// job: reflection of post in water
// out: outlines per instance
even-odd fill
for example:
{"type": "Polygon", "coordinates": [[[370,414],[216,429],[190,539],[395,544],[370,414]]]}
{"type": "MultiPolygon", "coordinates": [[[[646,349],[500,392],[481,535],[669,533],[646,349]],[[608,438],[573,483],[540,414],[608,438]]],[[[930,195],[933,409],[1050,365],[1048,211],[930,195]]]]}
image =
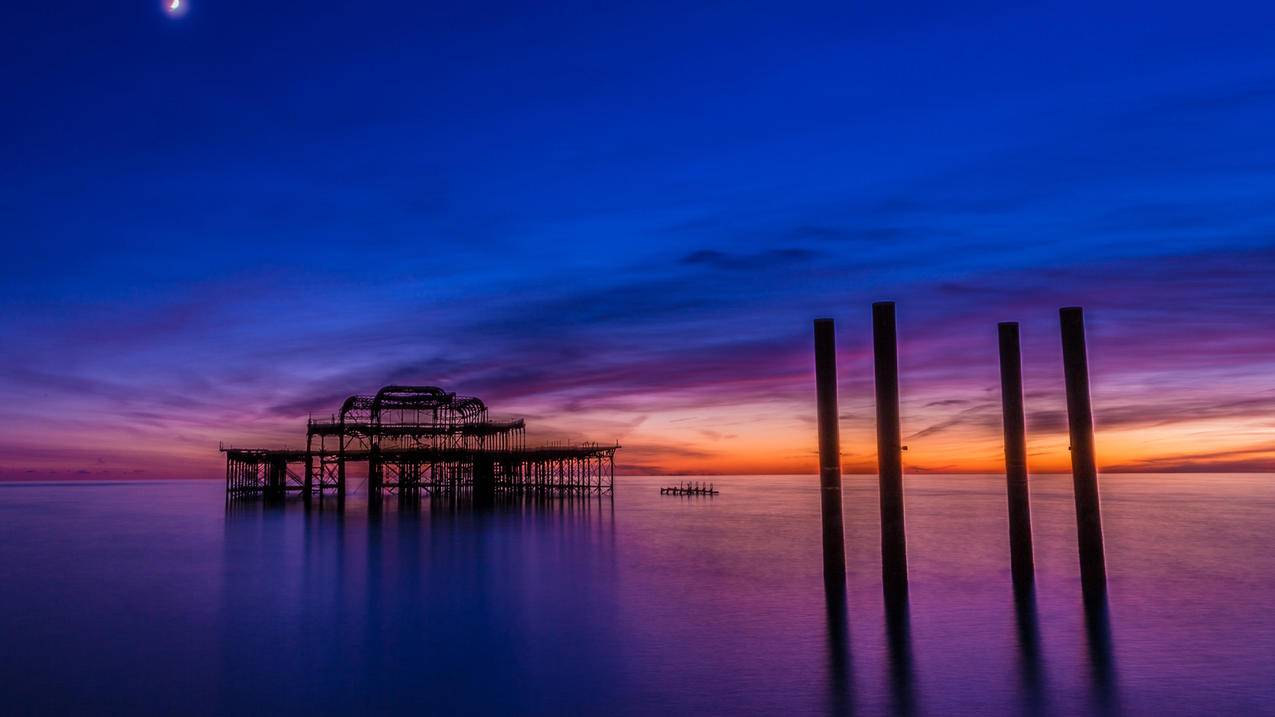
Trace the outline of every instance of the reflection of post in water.
{"type": "Polygon", "coordinates": [[[1085,624],[1093,690],[1092,694],[1095,710],[1101,714],[1118,714],[1119,710],[1108,603],[1105,589],[1091,589],[1084,592],[1085,624]]]}
{"type": "Polygon", "coordinates": [[[829,680],[830,696],[829,713],[835,715],[848,715],[853,713],[853,690],[852,665],[849,647],[849,631],[847,598],[844,583],[826,582],[825,589],[829,658],[829,680]]]}
{"type": "Polygon", "coordinates": [[[912,659],[910,639],[910,611],[906,585],[901,589],[887,589],[885,593],[885,608],[891,684],[894,704],[893,713],[901,715],[911,715],[916,711],[912,659]]]}
{"type": "Polygon", "coordinates": [[[1043,714],[1045,706],[1040,649],[1040,640],[1036,599],[1034,586],[1030,581],[1014,583],[1014,594],[1020,664],[1021,685],[1024,698],[1024,714],[1043,714]]]}

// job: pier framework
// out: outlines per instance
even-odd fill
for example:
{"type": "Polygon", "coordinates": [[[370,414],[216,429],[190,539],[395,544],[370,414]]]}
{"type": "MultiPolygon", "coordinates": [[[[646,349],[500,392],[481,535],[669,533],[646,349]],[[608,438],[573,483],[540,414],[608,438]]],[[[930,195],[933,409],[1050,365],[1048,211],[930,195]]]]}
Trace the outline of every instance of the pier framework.
{"type": "Polygon", "coordinates": [[[477,498],[490,498],[502,492],[557,495],[612,494],[614,479],[614,456],[619,445],[585,444],[526,445],[524,419],[493,419],[481,399],[450,393],[431,386],[385,386],[374,395],[352,395],[329,420],[308,420],[306,449],[220,448],[226,456],[226,488],[228,498],[280,498],[296,493],[308,500],[329,495],[344,500],[348,483],[360,476],[369,498],[394,494],[405,500],[443,493],[471,492],[477,498]]]}

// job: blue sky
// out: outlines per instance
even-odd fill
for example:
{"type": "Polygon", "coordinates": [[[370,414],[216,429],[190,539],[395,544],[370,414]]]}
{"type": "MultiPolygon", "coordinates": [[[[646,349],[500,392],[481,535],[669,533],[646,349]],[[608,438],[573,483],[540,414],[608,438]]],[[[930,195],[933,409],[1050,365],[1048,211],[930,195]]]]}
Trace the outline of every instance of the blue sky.
{"type": "Polygon", "coordinates": [[[630,470],[799,470],[811,457],[809,319],[827,314],[841,320],[848,463],[870,469],[870,371],[864,371],[868,303],[885,298],[900,302],[906,431],[949,437],[913,455],[921,470],[995,467],[994,341],[983,334],[999,320],[1023,320],[1043,462],[1058,461],[1056,307],[1083,303],[1091,312],[1096,401],[1120,431],[1110,467],[1163,469],[1273,467],[1275,294],[1266,275],[1275,267],[1275,59],[1268,42],[1275,8],[1267,3],[1077,2],[859,3],[535,4],[192,1],[185,17],[168,18],[158,4],[44,3],[3,8],[5,82],[0,187],[5,262],[0,266],[0,388],[14,398],[0,413],[0,477],[217,474],[215,440],[295,442],[306,413],[331,411],[344,395],[397,380],[436,384],[486,397],[497,411],[530,414],[533,436],[620,439],[630,470]]]}

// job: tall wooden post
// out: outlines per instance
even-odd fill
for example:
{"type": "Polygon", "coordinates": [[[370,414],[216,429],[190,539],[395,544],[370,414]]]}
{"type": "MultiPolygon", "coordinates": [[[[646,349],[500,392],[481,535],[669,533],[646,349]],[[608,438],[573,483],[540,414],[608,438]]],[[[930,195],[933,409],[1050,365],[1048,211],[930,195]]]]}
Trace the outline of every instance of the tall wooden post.
{"type": "Polygon", "coordinates": [[[1080,307],[1067,307],[1060,310],[1060,318],[1068,414],[1079,554],[1083,587],[1086,593],[1105,594],[1106,578],[1103,536],[1094,443],[1094,434],[1083,313],[1080,307]]]}
{"type": "Polygon", "coordinates": [[[845,574],[844,535],[842,507],[842,486],[839,441],[839,415],[837,389],[835,331],[833,319],[815,319],[814,326],[818,432],[824,576],[826,588],[839,592],[844,590],[845,574]]]}
{"type": "Polygon", "coordinates": [[[1014,583],[1026,583],[1034,582],[1034,567],[1027,464],[1026,438],[1019,325],[1015,322],[1003,322],[998,325],[1007,489],[1010,533],[1011,566],[1014,583]]]}
{"type": "Polygon", "coordinates": [[[887,592],[897,595],[906,594],[908,584],[902,474],[902,453],[895,306],[894,302],[878,302],[873,304],[873,327],[881,523],[883,584],[887,592]]]}

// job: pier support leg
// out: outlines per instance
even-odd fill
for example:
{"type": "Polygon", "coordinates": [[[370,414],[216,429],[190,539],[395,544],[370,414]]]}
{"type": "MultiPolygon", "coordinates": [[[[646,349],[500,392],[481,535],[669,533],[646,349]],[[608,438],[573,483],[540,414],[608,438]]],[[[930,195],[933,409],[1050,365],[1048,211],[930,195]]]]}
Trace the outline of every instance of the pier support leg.
{"type": "Polygon", "coordinates": [[[382,499],[382,485],[383,481],[382,466],[379,445],[373,444],[369,449],[368,472],[368,504],[370,512],[380,510],[382,499]]]}
{"type": "Polygon", "coordinates": [[[476,459],[473,466],[473,493],[475,505],[481,507],[487,507],[495,504],[495,477],[494,464],[491,459],[476,459]]]}
{"type": "Polygon", "coordinates": [[[1002,322],[998,326],[1001,383],[1011,558],[1011,566],[1014,583],[1026,585],[1034,583],[1034,566],[1027,466],[1027,458],[1019,325],[1015,322],[1002,322]]]}
{"type": "Polygon", "coordinates": [[[1060,309],[1060,318],[1069,425],[1071,457],[1077,522],[1078,543],[1082,582],[1086,596],[1106,595],[1106,578],[1103,536],[1094,443],[1094,435],[1083,312],[1078,306],[1060,309]]]}
{"type": "Polygon", "coordinates": [[[844,529],[843,523],[841,463],[839,444],[839,419],[836,368],[835,326],[832,319],[815,319],[814,326],[817,408],[824,578],[826,589],[833,595],[843,593],[845,581],[844,529]]]}
{"type": "Polygon", "coordinates": [[[265,492],[267,500],[282,501],[286,493],[286,464],[283,459],[271,458],[265,462],[266,482],[265,492]]]}
{"type": "MultiPolygon", "coordinates": [[[[346,488],[346,462],[344,454],[344,449],[342,448],[338,456],[337,463],[337,482],[336,493],[338,509],[344,508],[346,488]]],[[[344,441],[343,436],[340,440],[344,441]]]]}
{"type": "Polygon", "coordinates": [[[878,302],[873,304],[873,329],[875,376],[882,548],[883,586],[887,593],[896,596],[906,595],[908,584],[902,474],[900,407],[898,378],[897,339],[894,302],[878,302]]]}
{"type": "Polygon", "coordinates": [[[306,455],[305,471],[303,489],[304,502],[306,506],[310,506],[312,501],[314,468],[314,456],[312,451],[308,447],[306,455]]]}

